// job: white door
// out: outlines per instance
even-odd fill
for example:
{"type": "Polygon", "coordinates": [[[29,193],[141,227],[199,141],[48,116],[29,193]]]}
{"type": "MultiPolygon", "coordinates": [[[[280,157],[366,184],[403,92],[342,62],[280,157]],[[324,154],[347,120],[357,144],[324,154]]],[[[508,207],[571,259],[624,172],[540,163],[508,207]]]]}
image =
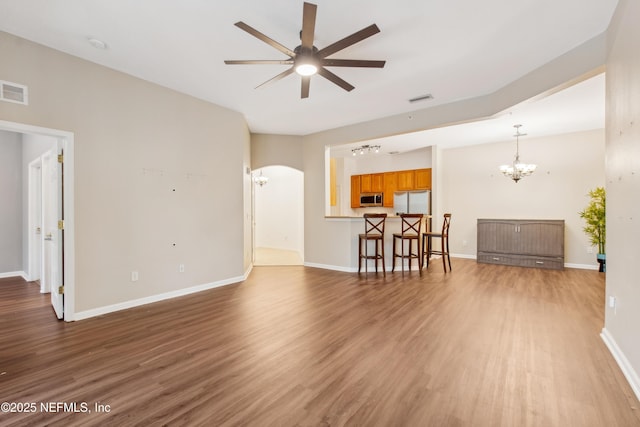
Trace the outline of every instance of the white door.
{"type": "Polygon", "coordinates": [[[62,219],[62,196],[59,183],[62,182],[62,168],[58,161],[58,149],[50,151],[43,156],[42,168],[43,220],[43,237],[44,241],[43,254],[43,275],[51,294],[51,302],[58,319],[62,319],[64,315],[63,292],[63,270],[62,266],[63,232],[59,226],[58,221],[62,219]]]}

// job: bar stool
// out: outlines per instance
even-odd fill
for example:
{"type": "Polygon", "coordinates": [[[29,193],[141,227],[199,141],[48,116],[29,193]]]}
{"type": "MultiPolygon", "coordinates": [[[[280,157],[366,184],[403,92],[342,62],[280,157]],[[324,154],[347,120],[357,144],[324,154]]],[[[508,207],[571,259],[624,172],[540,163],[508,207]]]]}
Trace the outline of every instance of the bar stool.
{"type": "Polygon", "coordinates": [[[446,261],[448,261],[449,271],[451,271],[451,265],[449,253],[449,230],[451,219],[451,213],[445,213],[443,223],[442,230],[440,233],[436,232],[427,232],[423,233],[422,237],[423,257],[426,256],[426,266],[428,269],[429,263],[429,259],[431,255],[441,255],[443,260],[443,267],[446,274],[446,261]],[[441,238],[441,249],[437,251],[433,249],[432,238],[441,238]]]}
{"type": "Polygon", "coordinates": [[[385,222],[387,215],[386,213],[370,214],[364,214],[365,226],[365,234],[359,234],[359,264],[358,273],[360,273],[362,261],[364,258],[365,268],[365,273],[368,273],[368,264],[367,260],[373,259],[375,263],[375,271],[378,272],[378,260],[382,260],[382,266],[383,274],[386,275],[384,256],[384,234],[385,222]],[[371,255],[368,254],[368,242],[373,240],[375,248],[375,253],[371,255]],[[362,249],[364,243],[364,254],[362,249]]]}
{"type": "Polygon", "coordinates": [[[420,234],[423,214],[401,214],[401,233],[393,233],[393,258],[392,273],[395,269],[395,262],[396,258],[401,258],[402,270],[404,273],[404,259],[408,259],[408,266],[411,271],[411,259],[418,259],[419,272],[421,269],[420,234]],[[401,251],[400,255],[396,251],[396,243],[398,239],[400,241],[401,251]],[[405,255],[405,241],[408,241],[408,253],[405,255]],[[415,241],[417,247],[415,252],[413,252],[413,242],[415,241]]]}

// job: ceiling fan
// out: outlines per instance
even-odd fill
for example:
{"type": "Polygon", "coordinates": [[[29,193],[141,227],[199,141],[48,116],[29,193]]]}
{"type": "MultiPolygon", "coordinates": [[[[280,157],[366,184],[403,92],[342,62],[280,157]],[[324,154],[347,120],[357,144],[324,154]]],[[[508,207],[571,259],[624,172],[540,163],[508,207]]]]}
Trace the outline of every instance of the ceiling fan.
{"type": "Polygon", "coordinates": [[[354,90],[353,86],[324,67],[357,67],[384,68],[385,61],[372,60],[328,59],[329,56],[380,32],[378,26],[373,24],[334,43],[321,49],[316,48],[313,44],[316,18],[317,5],[305,2],[303,8],[303,16],[302,29],[300,33],[301,44],[292,50],[279,43],[241,21],[236,23],[236,26],[273,47],[290,58],[282,60],[225,60],[225,64],[272,64],[291,65],[290,68],[261,84],[257,88],[279,80],[295,72],[301,75],[302,82],[301,87],[301,98],[309,98],[310,77],[317,73],[347,91],[354,90]]]}

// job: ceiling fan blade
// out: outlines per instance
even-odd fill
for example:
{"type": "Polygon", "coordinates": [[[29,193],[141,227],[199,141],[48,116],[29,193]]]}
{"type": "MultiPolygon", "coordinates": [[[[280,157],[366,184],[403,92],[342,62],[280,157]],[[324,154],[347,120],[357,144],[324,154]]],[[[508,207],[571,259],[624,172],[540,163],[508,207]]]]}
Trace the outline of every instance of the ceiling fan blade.
{"type": "Polygon", "coordinates": [[[324,77],[332,82],[337,85],[343,88],[344,90],[349,91],[354,90],[352,89],[356,88],[333,73],[329,71],[323,67],[319,67],[318,74],[324,77]]]}
{"type": "Polygon", "coordinates": [[[285,54],[291,57],[295,57],[295,52],[294,52],[283,45],[270,38],[257,30],[241,21],[233,24],[245,31],[264,42],[285,54]]]}
{"type": "Polygon", "coordinates": [[[301,82],[302,80],[301,91],[301,97],[302,99],[310,97],[309,96],[309,92],[311,77],[309,76],[302,76],[301,82]]]}
{"type": "Polygon", "coordinates": [[[224,60],[225,64],[231,65],[246,64],[263,64],[286,65],[291,65],[294,63],[293,58],[289,60],[224,60]]]}
{"type": "Polygon", "coordinates": [[[321,60],[321,64],[324,66],[349,67],[364,67],[379,68],[383,68],[386,62],[387,61],[371,60],[360,60],[338,59],[325,59],[327,58],[321,60]]]}
{"type": "Polygon", "coordinates": [[[313,46],[315,28],[317,5],[305,2],[303,9],[303,19],[301,35],[301,44],[302,48],[311,50],[313,46]]]}
{"type": "Polygon", "coordinates": [[[322,49],[317,52],[318,57],[324,58],[330,55],[348,47],[361,41],[373,35],[377,34],[380,30],[375,23],[359,31],[336,42],[322,49]]]}
{"type": "Polygon", "coordinates": [[[293,67],[291,67],[283,72],[268,80],[256,87],[256,89],[273,83],[293,73],[294,71],[293,67]]]}

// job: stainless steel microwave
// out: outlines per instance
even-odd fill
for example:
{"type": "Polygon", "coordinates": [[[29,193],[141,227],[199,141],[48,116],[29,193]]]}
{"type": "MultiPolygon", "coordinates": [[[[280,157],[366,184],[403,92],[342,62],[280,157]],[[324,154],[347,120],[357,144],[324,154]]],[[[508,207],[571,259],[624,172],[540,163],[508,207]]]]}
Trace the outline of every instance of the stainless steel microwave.
{"type": "Polygon", "coordinates": [[[383,205],[383,193],[361,193],[360,198],[360,207],[364,207],[381,206],[383,205]]]}

